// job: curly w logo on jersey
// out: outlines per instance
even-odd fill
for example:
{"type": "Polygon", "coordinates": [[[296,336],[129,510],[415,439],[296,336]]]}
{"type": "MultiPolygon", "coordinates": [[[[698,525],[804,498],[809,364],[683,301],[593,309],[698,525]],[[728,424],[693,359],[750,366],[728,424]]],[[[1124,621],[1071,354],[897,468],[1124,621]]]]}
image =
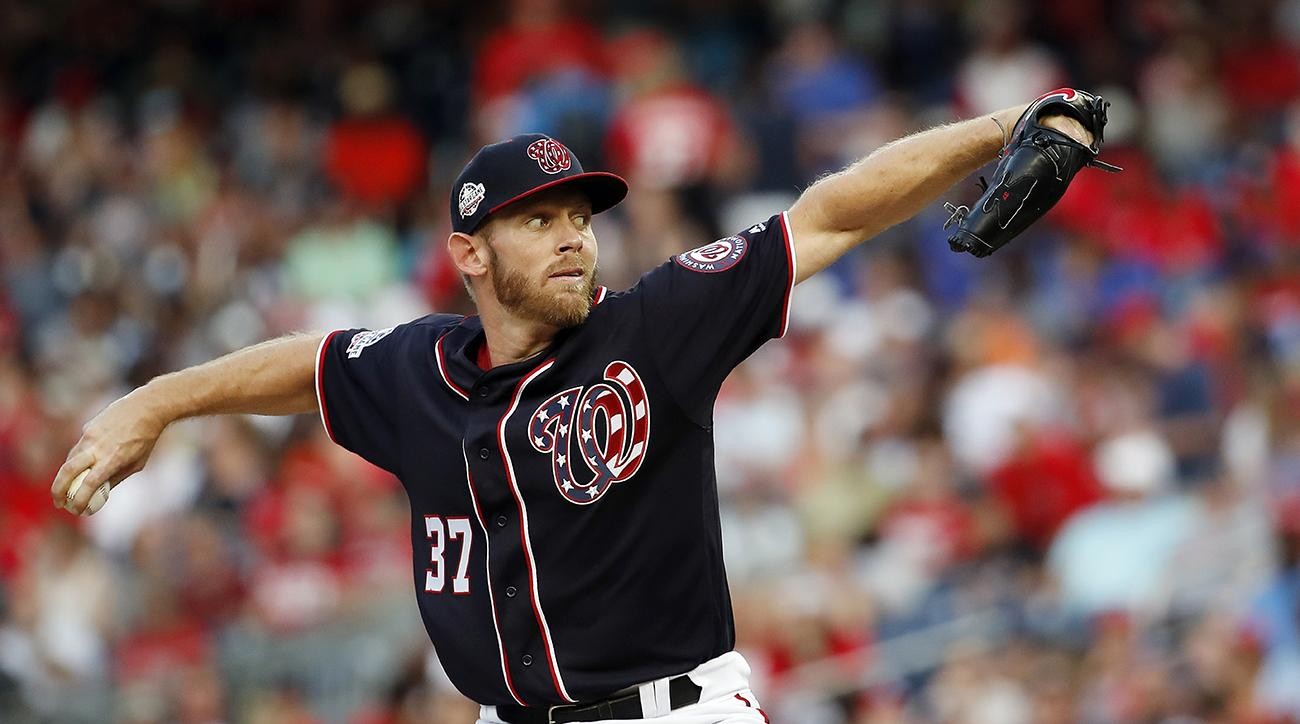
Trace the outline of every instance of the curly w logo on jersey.
{"type": "Polygon", "coordinates": [[[743,236],[730,236],[677,255],[673,258],[678,264],[693,271],[708,273],[716,273],[729,269],[739,262],[747,251],[748,243],[743,236]]]}
{"type": "Polygon", "coordinates": [[[530,442],[538,452],[551,453],[553,472],[558,492],[569,501],[583,506],[599,500],[615,483],[630,479],[639,468],[646,455],[650,425],[648,402],[644,384],[635,369],[625,362],[616,360],[605,367],[604,381],[587,387],[573,387],[553,396],[541,404],[531,417],[529,425],[530,442]],[[593,476],[580,482],[574,471],[573,451],[575,446],[582,462],[593,476]]]}
{"type": "Polygon", "coordinates": [[[542,138],[531,143],[526,150],[528,156],[536,161],[541,169],[548,174],[556,174],[571,168],[572,164],[572,158],[568,149],[557,141],[550,138],[542,138]]]}

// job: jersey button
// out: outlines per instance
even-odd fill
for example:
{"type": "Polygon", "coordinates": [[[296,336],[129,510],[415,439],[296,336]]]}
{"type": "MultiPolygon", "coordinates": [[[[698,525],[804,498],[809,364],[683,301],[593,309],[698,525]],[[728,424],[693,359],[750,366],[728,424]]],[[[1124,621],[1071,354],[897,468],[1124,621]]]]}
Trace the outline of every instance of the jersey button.
{"type": "Polygon", "coordinates": [[[481,387],[477,388],[477,393],[478,397],[483,398],[488,395],[488,391],[486,387],[481,387]]]}
{"type": "Polygon", "coordinates": [[[480,449],[479,454],[480,459],[486,460],[490,457],[490,452],[488,448],[485,447],[480,449]]]}
{"type": "Polygon", "coordinates": [[[530,654],[526,654],[521,657],[521,660],[524,666],[531,666],[533,662],[533,658],[530,654]]]}
{"type": "Polygon", "coordinates": [[[499,515],[496,520],[498,527],[505,527],[507,523],[507,519],[505,515],[499,515]]]}
{"type": "Polygon", "coordinates": [[[508,586],[505,592],[508,598],[514,598],[517,594],[517,588],[513,586],[508,586]]]}

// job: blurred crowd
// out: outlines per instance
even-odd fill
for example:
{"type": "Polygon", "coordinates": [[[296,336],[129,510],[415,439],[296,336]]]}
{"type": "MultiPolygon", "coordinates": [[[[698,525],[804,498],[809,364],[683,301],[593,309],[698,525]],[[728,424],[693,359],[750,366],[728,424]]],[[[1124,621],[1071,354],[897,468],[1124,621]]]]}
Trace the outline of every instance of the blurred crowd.
{"type": "MultiPolygon", "coordinates": [[[[1116,177],[1086,169],[1050,217],[989,260],[951,254],[937,204],[796,289],[790,336],[762,349],[730,378],[716,406],[717,461],[738,637],[772,721],[806,724],[1300,721],[1300,1],[728,0],[496,0],[479,4],[408,0],[180,0],[52,2],[0,2],[0,720],[7,722],[471,723],[478,709],[450,688],[420,626],[409,576],[408,506],[395,480],[328,442],[316,418],[227,417],[186,421],[168,429],[147,468],[115,491],[105,510],[84,521],[52,508],[47,489],[82,423],[109,402],[150,378],[289,331],[391,325],[429,312],[471,309],[445,254],[448,182],[478,145],[526,130],[554,134],[591,167],[624,173],[634,189],[623,206],[596,219],[603,282],[618,289],[670,255],[735,231],[786,207],[811,182],[905,133],[1018,103],[1061,84],[1093,89],[1113,102],[1103,158],[1126,169],[1116,177]]],[[[966,182],[945,198],[969,203],[978,191],[966,182]]]]}

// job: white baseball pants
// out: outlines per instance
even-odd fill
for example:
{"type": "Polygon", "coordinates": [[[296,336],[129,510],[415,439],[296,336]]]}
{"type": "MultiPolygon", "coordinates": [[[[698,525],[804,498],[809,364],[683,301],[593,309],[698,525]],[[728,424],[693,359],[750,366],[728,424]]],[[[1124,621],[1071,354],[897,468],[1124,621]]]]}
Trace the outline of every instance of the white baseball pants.
{"type": "MultiPolygon", "coordinates": [[[[702,689],[699,703],[669,711],[668,699],[668,678],[646,683],[638,687],[646,717],[641,719],[604,720],[592,724],[633,724],[638,721],[653,724],[770,724],[749,687],[750,666],[740,653],[732,651],[704,663],[688,673],[692,681],[702,689]]],[[[496,716],[495,707],[483,706],[477,724],[505,724],[496,716]]]]}

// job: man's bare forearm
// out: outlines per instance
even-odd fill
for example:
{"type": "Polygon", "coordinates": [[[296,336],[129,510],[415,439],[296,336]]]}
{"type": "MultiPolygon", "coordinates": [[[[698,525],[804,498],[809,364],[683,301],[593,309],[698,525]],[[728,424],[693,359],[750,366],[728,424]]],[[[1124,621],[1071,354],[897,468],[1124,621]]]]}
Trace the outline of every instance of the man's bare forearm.
{"type": "Polygon", "coordinates": [[[995,158],[1005,139],[1003,128],[1008,131],[1025,108],[1017,107],[993,114],[937,127],[904,138],[884,146],[844,171],[820,182],[826,186],[822,208],[832,226],[846,232],[892,225],[911,217],[956,183],[995,158]],[[861,203],[866,198],[874,199],[874,203],[861,203]]]}
{"type": "Polygon", "coordinates": [[[318,409],[315,392],[316,352],[323,335],[302,334],[275,339],[230,354],[210,362],[159,377],[110,404],[83,427],[82,436],[69,453],[50,488],[54,505],[80,515],[90,509],[91,499],[105,482],[111,486],[143,468],[163,431],[170,423],[189,417],[227,413],[281,415],[313,412],[318,409]],[[81,480],[74,489],[73,479],[81,480]]]}
{"type": "Polygon", "coordinates": [[[955,183],[994,159],[1005,140],[1004,129],[1008,133],[1027,105],[925,130],[888,144],[840,172],[824,178],[807,189],[789,212],[797,252],[800,281],[830,264],[851,247],[918,213],[955,183]]]}
{"type": "Polygon", "coordinates": [[[267,341],[232,353],[215,360],[156,378],[135,392],[163,425],[188,417],[230,413],[281,415],[316,412],[315,375],[316,353],[323,334],[298,334],[267,341]]]}

